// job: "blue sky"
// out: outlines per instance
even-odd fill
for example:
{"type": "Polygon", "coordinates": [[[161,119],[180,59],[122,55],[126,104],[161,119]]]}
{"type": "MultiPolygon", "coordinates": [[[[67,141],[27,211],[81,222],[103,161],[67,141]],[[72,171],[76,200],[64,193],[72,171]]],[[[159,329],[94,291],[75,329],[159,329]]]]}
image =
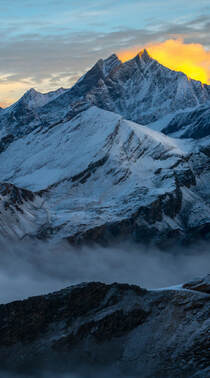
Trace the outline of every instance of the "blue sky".
{"type": "Polygon", "coordinates": [[[186,43],[194,42],[202,44],[209,49],[210,13],[210,4],[209,0],[100,0],[58,0],[0,0],[0,31],[1,35],[0,52],[0,104],[8,103],[16,99],[31,86],[43,91],[54,89],[62,85],[67,87],[72,85],[74,81],[100,57],[104,58],[113,52],[136,45],[143,46],[150,42],[163,41],[169,38],[183,37],[186,43]]]}
{"type": "Polygon", "coordinates": [[[209,0],[135,0],[75,0],[62,0],[58,1],[52,0],[0,0],[1,22],[1,27],[11,27],[12,31],[12,35],[22,35],[26,32],[32,34],[37,33],[43,35],[50,33],[57,34],[63,33],[68,30],[73,32],[88,31],[100,31],[109,32],[113,30],[125,28],[145,28],[170,22],[183,22],[194,18],[201,14],[205,14],[210,8],[209,0]]]}

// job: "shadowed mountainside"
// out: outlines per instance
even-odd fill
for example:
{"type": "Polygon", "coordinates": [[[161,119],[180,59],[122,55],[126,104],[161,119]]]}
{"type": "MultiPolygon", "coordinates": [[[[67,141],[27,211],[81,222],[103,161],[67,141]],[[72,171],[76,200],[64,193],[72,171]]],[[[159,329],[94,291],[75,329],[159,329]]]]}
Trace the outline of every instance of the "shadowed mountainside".
{"type": "Polygon", "coordinates": [[[82,377],[87,377],[89,369],[111,370],[117,376],[161,377],[208,377],[209,343],[208,336],[209,316],[209,275],[203,281],[199,279],[199,287],[194,284],[184,284],[190,291],[181,287],[162,290],[148,291],[139,287],[125,284],[116,284],[107,285],[100,283],[90,283],[73,286],[45,296],[33,297],[23,301],[18,301],[0,306],[0,351],[1,367],[10,370],[27,374],[46,370],[50,368],[59,375],[65,372],[74,372],[75,366],[82,377]],[[80,368],[85,370],[81,373],[80,368]]]}

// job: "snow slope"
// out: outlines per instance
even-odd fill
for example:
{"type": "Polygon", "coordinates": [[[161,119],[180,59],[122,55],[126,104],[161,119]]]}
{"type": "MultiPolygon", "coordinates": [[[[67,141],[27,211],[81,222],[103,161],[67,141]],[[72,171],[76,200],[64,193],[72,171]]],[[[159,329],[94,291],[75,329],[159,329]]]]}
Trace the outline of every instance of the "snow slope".
{"type": "Polygon", "coordinates": [[[123,64],[114,54],[105,60],[99,60],[72,88],[43,94],[31,89],[16,103],[0,113],[0,182],[10,183],[20,188],[25,188],[36,193],[43,189],[48,216],[44,218],[36,211],[34,231],[38,237],[67,238],[73,242],[88,239],[103,242],[122,236],[140,241],[150,241],[163,242],[169,239],[193,240],[197,237],[208,237],[210,228],[209,195],[209,163],[210,151],[209,120],[210,86],[188,79],[183,73],[172,71],[151,58],[145,50],[129,61],[123,64]],[[176,138],[164,135],[160,130],[176,138]],[[177,139],[184,136],[189,139],[177,139]]]}
{"type": "Polygon", "coordinates": [[[75,116],[72,120],[58,124],[53,127],[38,128],[21,138],[14,140],[0,155],[0,182],[12,182],[17,186],[36,192],[45,189],[45,198],[48,216],[40,227],[40,237],[67,238],[74,242],[85,238],[102,242],[124,236],[140,241],[150,240],[163,241],[169,238],[191,238],[190,233],[201,233],[209,226],[209,212],[207,184],[209,176],[207,165],[208,158],[205,153],[209,143],[172,139],[160,133],[126,120],[114,113],[105,111],[93,106],[75,116]]]}

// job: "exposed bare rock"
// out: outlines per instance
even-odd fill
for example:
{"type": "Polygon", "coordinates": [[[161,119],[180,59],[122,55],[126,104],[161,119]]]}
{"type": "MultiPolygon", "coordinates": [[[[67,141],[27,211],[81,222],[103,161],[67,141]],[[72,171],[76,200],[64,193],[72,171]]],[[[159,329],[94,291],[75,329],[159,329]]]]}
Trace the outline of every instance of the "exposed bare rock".
{"type": "Polygon", "coordinates": [[[26,237],[34,237],[36,236],[40,226],[40,223],[43,223],[47,218],[46,210],[44,208],[44,200],[42,197],[45,192],[41,191],[35,193],[29,190],[23,189],[16,186],[12,184],[3,182],[5,183],[0,183],[0,238],[18,239],[22,239],[26,237]]]}
{"type": "Polygon", "coordinates": [[[180,377],[207,377],[209,364],[209,340],[208,336],[209,322],[209,295],[198,291],[171,289],[148,291],[136,286],[130,286],[126,284],[114,284],[108,285],[93,282],[70,287],[61,291],[44,296],[34,297],[0,306],[0,356],[1,368],[15,372],[21,372],[22,376],[35,372],[37,377],[39,372],[51,369],[60,377],[63,372],[79,372],[82,377],[95,377],[94,373],[88,376],[88,370],[93,369],[99,374],[108,371],[116,377],[180,377]]]}
{"type": "Polygon", "coordinates": [[[183,285],[183,289],[184,288],[188,289],[202,292],[210,294],[210,275],[209,273],[206,277],[199,279],[197,279],[183,285]]]}

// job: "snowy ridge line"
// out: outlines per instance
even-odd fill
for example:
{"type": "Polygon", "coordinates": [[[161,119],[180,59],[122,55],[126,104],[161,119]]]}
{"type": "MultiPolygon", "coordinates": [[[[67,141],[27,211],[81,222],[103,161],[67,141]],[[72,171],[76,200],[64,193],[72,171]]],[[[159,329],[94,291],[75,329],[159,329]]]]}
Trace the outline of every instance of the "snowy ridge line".
{"type": "MultiPolygon", "coordinates": [[[[18,187],[27,189],[35,193],[44,190],[43,194],[46,210],[42,224],[38,212],[34,220],[39,226],[42,238],[51,238],[55,240],[65,238],[74,243],[87,238],[100,243],[105,243],[109,240],[126,235],[137,241],[152,240],[158,243],[171,238],[192,239],[196,233],[206,233],[210,224],[208,196],[208,147],[209,139],[193,140],[174,139],[147,127],[123,119],[120,115],[91,106],[70,120],[51,128],[35,130],[18,139],[13,140],[0,155],[0,181],[10,182],[18,187]],[[3,162],[7,161],[7,167],[3,162]]],[[[44,213],[44,208],[39,212],[44,213]]]]}
{"type": "Polygon", "coordinates": [[[209,114],[210,110],[210,86],[202,85],[199,81],[189,80],[185,74],[171,70],[163,66],[149,56],[146,50],[130,61],[123,63],[114,54],[106,60],[100,59],[71,89],[65,89],[61,88],[56,91],[42,94],[32,89],[26,92],[22,98],[1,113],[0,120],[0,138],[10,135],[20,136],[34,128],[45,128],[71,119],[80,112],[92,105],[120,114],[126,119],[149,126],[172,136],[198,139],[210,134],[209,114]]]}

